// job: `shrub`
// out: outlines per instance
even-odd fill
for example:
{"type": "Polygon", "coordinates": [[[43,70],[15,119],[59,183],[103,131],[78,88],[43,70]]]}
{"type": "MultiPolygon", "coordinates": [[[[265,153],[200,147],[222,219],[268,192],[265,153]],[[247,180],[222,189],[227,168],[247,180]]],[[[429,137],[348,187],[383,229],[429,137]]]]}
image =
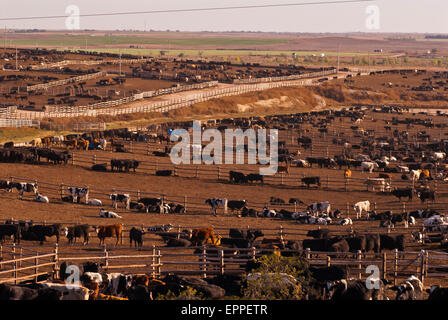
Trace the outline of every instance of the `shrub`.
{"type": "Polygon", "coordinates": [[[245,285],[242,290],[244,298],[251,299],[286,300],[299,300],[303,298],[306,292],[307,285],[311,280],[308,262],[302,257],[297,256],[293,257],[283,257],[274,255],[263,256],[255,260],[256,267],[251,270],[251,277],[245,276],[245,285]]]}

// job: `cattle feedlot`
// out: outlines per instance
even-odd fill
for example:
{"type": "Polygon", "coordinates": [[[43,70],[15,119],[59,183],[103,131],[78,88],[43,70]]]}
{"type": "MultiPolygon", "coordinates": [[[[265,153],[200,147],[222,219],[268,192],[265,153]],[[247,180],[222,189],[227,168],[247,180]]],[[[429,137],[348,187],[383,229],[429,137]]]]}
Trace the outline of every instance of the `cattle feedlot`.
{"type": "Polygon", "coordinates": [[[327,33],[263,32],[214,32],[152,31],[134,29],[134,25],[108,32],[94,24],[72,27],[80,17],[75,4],[65,12],[74,12],[65,29],[21,29],[7,27],[0,31],[0,300],[326,300],[343,301],[368,300],[448,300],[448,70],[446,36],[415,33],[405,37],[388,32],[327,33]]]}

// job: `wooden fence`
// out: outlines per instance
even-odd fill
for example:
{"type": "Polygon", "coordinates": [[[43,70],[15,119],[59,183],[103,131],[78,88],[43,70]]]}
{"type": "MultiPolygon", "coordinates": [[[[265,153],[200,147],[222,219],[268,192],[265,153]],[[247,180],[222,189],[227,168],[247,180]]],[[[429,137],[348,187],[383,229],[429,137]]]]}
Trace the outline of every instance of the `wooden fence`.
{"type": "MultiPolygon", "coordinates": [[[[16,283],[26,280],[37,280],[38,276],[47,274],[57,276],[60,264],[65,261],[77,264],[89,261],[102,263],[102,268],[108,272],[145,273],[157,277],[168,274],[187,275],[199,276],[205,278],[213,275],[236,274],[243,274],[248,261],[274,252],[274,249],[263,249],[255,248],[237,249],[205,246],[182,248],[159,247],[153,246],[148,254],[144,253],[136,254],[116,254],[104,245],[101,254],[85,252],[81,253],[62,252],[56,244],[51,253],[38,253],[31,250],[29,246],[0,246],[0,252],[3,259],[0,263],[0,283],[16,283]],[[5,255],[12,257],[4,260],[5,255]]],[[[390,280],[396,285],[403,279],[412,275],[417,276],[424,283],[428,278],[432,284],[446,276],[448,259],[448,255],[424,250],[417,252],[400,252],[396,250],[387,252],[376,253],[348,252],[316,252],[306,249],[302,251],[280,250],[284,253],[291,253],[300,254],[313,266],[345,266],[351,278],[366,279],[373,274],[367,267],[376,267],[380,278],[390,280]],[[441,267],[446,270],[440,271],[441,267]]]]}

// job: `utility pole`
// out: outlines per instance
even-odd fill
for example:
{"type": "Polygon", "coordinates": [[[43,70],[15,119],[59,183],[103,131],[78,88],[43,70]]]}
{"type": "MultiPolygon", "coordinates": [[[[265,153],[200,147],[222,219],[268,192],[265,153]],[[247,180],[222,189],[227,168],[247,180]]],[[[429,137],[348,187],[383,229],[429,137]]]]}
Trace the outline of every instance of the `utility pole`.
{"type": "Polygon", "coordinates": [[[120,58],[119,62],[120,78],[122,75],[122,67],[121,56],[122,58],[121,50],[119,50],[119,58],[120,56],[119,60],[120,58]]]}
{"type": "Polygon", "coordinates": [[[339,73],[340,61],[340,46],[338,43],[338,49],[337,64],[337,73],[339,73]]]}
{"type": "Polygon", "coordinates": [[[18,50],[16,45],[16,71],[18,71],[18,50]]]}

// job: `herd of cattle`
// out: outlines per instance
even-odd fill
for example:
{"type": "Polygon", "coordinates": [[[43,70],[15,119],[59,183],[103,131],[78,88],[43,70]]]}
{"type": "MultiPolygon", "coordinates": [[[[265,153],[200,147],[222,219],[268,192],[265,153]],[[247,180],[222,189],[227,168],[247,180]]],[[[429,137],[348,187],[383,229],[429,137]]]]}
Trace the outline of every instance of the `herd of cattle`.
{"type": "MultiPolygon", "coordinates": [[[[334,252],[341,258],[351,254],[373,252],[377,253],[389,250],[407,251],[409,235],[415,243],[432,242],[426,233],[435,231],[440,234],[438,241],[442,249],[448,248],[448,220],[441,210],[425,209],[396,213],[391,211],[377,212],[368,200],[358,201],[352,205],[357,220],[377,221],[379,227],[375,233],[359,232],[352,228],[354,220],[342,216],[340,208],[333,208],[330,201],[306,203],[294,197],[288,200],[271,197],[264,208],[254,208],[249,201],[240,199],[209,198],[204,201],[214,216],[221,208],[224,214],[237,212],[239,217],[261,217],[291,220],[295,223],[324,226],[343,225],[350,226],[351,230],[342,235],[329,229],[310,230],[304,240],[286,240],[281,237],[273,239],[264,237],[264,231],[257,229],[230,229],[228,236],[215,234],[215,230],[209,227],[172,232],[172,225],[155,226],[145,229],[132,227],[128,232],[129,246],[142,249],[145,235],[150,232],[160,237],[167,247],[193,248],[204,245],[232,250],[234,257],[249,257],[242,249],[256,248],[266,254],[272,252],[281,255],[302,255],[308,247],[311,251],[334,252]],[[389,234],[389,229],[399,224],[406,227],[422,225],[421,231],[405,231],[400,234],[389,234]],[[300,210],[288,210],[286,204],[294,204],[304,208],[300,210]]],[[[422,131],[413,137],[407,132],[396,129],[384,137],[377,137],[373,131],[361,129],[360,125],[366,116],[366,111],[359,108],[348,110],[307,113],[290,116],[274,116],[261,118],[223,120],[218,124],[221,129],[234,125],[248,127],[256,125],[268,128],[286,128],[300,131],[300,136],[297,140],[297,147],[307,151],[319,140],[305,135],[311,133],[302,127],[304,123],[317,127],[320,133],[327,134],[332,123],[343,117],[351,119],[355,125],[351,128],[352,132],[361,142],[355,142],[350,136],[341,134],[333,140],[333,145],[341,147],[342,153],[324,157],[309,157],[298,159],[300,153],[289,151],[282,145],[282,162],[286,165],[278,167],[286,174],[294,163],[299,167],[344,168],[344,178],[350,178],[355,167],[369,173],[378,172],[378,177],[366,179],[367,186],[400,199],[412,200],[415,195],[423,202],[436,199],[435,190],[430,190],[430,182],[436,180],[445,181],[447,171],[447,144],[441,139],[436,139],[422,131]],[[405,188],[391,188],[392,174],[400,174],[402,180],[410,185],[405,188]]],[[[171,276],[160,279],[151,279],[142,275],[117,275],[118,280],[97,270],[84,272],[81,294],[76,299],[122,298],[127,299],[154,299],[168,287],[178,291],[189,284],[212,298],[220,298],[232,292],[238,295],[244,280],[240,277],[226,275],[199,281],[171,276]],[[113,283],[124,290],[117,289],[113,283]]],[[[3,241],[11,237],[16,244],[23,240],[44,243],[47,237],[55,236],[57,243],[63,235],[71,245],[81,238],[86,246],[89,242],[89,234],[94,231],[102,245],[109,238],[113,238],[116,246],[122,245],[124,231],[123,224],[114,224],[102,226],[78,225],[63,226],[58,224],[37,225],[30,221],[7,221],[0,225],[0,237],[3,241]]],[[[380,289],[368,290],[363,281],[349,279],[344,267],[312,267],[319,294],[309,292],[309,298],[379,300],[386,299],[384,291],[389,283],[380,280],[380,289]]],[[[130,194],[113,193],[108,195],[112,207],[117,209],[119,204],[128,210],[164,213],[185,213],[185,208],[181,204],[167,203],[164,198],[146,198],[132,199],[130,194]]],[[[166,142],[166,136],[162,134],[133,133],[126,129],[102,131],[59,140],[98,142],[108,139],[129,139],[140,141],[150,138],[166,142]]],[[[446,299],[446,289],[434,287],[425,292],[419,279],[411,277],[392,289],[397,291],[397,300],[421,300],[426,292],[431,299],[446,299]]],[[[15,298],[20,294],[38,299],[58,297],[57,289],[27,284],[0,288],[0,297],[15,298]]],[[[122,219],[121,215],[106,209],[101,200],[90,198],[88,188],[70,187],[65,189],[69,194],[61,196],[64,202],[79,203],[83,197],[86,205],[99,206],[99,217],[122,219]]],[[[0,181],[0,188],[10,192],[16,188],[21,198],[25,192],[33,194],[37,202],[48,202],[48,198],[40,194],[37,183],[4,181],[0,181]]],[[[15,156],[19,151],[37,156],[52,159],[51,149],[35,146],[28,148],[6,145],[2,150],[0,162],[15,156]]],[[[443,127],[428,120],[394,118],[386,127],[404,124],[410,129],[420,126],[427,128],[443,127]]],[[[230,183],[264,183],[262,175],[229,171],[230,183]]],[[[112,159],[110,163],[111,171],[128,171],[137,169],[140,161],[112,159]]],[[[321,178],[317,176],[302,177],[301,182],[308,187],[321,185],[321,178]]],[[[187,122],[180,124],[168,124],[156,129],[165,130],[169,128],[183,126],[187,128],[192,123],[187,122]]],[[[91,168],[96,171],[107,171],[107,164],[98,164],[91,168]]],[[[69,152],[59,151],[60,155],[70,156],[69,152]]],[[[169,175],[167,171],[157,175],[169,175]]]]}

